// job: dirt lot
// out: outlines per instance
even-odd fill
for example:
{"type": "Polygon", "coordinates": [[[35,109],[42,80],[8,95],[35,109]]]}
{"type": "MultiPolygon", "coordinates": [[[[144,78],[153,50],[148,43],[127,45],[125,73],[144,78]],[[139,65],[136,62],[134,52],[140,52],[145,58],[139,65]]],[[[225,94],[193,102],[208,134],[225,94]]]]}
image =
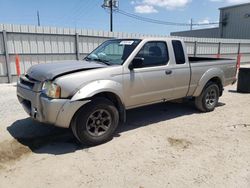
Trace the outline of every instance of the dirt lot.
{"type": "Polygon", "coordinates": [[[29,119],[17,101],[15,94],[15,85],[2,84],[0,90],[0,187],[36,188],[53,187],[137,187],[224,187],[250,187],[250,94],[240,94],[235,92],[236,85],[227,87],[224,94],[220,99],[219,105],[213,113],[200,113],[194,108],[192,103],[177,104],[173,103],[160,104],[128,112],[128,122],[120,128],[113,140],[105,144],[90,148],[79,145],[73,137],[71,131],[37,123],[29,119]]]}

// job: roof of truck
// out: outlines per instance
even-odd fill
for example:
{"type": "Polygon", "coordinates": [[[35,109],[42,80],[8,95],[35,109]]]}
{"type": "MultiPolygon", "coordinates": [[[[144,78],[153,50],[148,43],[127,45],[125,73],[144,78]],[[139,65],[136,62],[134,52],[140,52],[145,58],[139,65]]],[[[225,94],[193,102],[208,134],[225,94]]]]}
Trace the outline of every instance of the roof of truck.
{"type": "MultiPolygon", "coordinates": [[[[144,40],[182,40],[182,39],[175,37],[140,37],[136,38],[116,38],[120,40],[139,40],[137,39],[144,40]]],[[[117,40],[116,39],[115,37],[113,40],[117,40]]]]}

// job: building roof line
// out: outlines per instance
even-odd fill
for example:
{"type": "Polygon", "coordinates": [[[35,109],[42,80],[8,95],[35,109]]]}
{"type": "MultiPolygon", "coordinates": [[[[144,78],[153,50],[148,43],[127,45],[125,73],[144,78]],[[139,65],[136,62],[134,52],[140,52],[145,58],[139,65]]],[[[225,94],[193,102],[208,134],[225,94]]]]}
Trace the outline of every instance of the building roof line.
{"type": "Polygon", "coordinates": [[[250,5],[250,3],[245,3],[241,4],[238,4],[225,7],[222,7],[218,9],[220,10],[232,8],[239,7],[243,6],[250,5]]]}
{"type": "Polygon", "coordinates": [[[199,31],[208,30],[212,30],[219,29],[219,27],[215,27],[211,28],[205,28],[199,29],[187,30],[181,31],[171,32],[173,33],[184,32],[188,32],[199,31]]]}

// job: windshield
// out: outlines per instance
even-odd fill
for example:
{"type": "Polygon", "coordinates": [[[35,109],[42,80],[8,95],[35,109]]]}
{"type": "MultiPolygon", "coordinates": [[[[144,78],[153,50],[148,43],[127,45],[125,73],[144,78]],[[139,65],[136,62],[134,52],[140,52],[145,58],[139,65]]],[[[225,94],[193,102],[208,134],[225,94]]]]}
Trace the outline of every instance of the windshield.
{"type": "Polygon", "coordinates": [[[96,61],[100,62],[104,64],[111,65],[122,65],[129,56],[131,53],[141,41],[142,40],[134,39],[117,39],[113,40],[109,40],[105,42],[98,47],[91,53],[85,58],[85,60],[90,61],[96,61]]]}

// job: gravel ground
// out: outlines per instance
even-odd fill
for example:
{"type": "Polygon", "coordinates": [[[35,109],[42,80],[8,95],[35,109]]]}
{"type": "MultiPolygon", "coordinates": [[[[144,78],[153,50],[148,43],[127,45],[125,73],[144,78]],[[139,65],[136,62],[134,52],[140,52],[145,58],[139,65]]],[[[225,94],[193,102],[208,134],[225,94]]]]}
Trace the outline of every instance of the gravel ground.
{"type": "Polygon", "coordinates": [[[194,108],[192,103],[171,103],[159,104],[134,110],[128,111],[128,122],[120,128],[114,139],[105,144],[89,148],[79,145],[72,136],[70,130],[57,128],[31,121],[17,102],[15,94],[15,85],[1,84],[0,90],[0,187],[36,188],[53,187],[138,187],[228,187],[250,187],[250,94],[242,94],[236,93],[236,85],[225,88],[224,94],[220,99],[219,105],[213,113],[200,113],[194,108]]]}

